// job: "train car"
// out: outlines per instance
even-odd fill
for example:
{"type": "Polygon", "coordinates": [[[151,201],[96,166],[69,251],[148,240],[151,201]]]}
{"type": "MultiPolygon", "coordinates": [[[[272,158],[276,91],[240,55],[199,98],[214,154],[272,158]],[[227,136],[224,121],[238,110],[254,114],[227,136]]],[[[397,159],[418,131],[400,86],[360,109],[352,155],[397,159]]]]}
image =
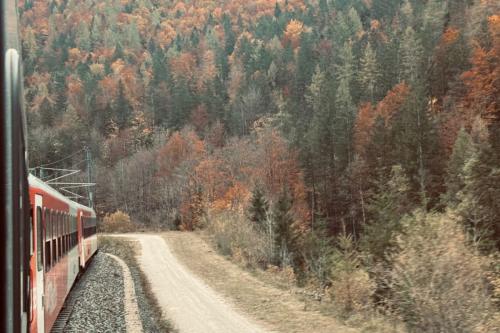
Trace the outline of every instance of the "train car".
{"type": "Polygon", "coordinates": [[[88,263],[97,250],[96,217],[94,210],[70,200],[42,181],[31,174],[29,180],[29,193],[32,210],[34,235],[33,254],[30,264],[32,280],[31,285],[32,294],[31,305],[30,332],[49,332],[57,318],[67,296],[76,279],[78,274],[88,263]]]}
{"type": "Polygon", "coordinates": [[[75,281],[79,271],[84,268],[97,249],[96,224],[95,212],[91,209],[70,200],[34,176],[28,176],[28,158],[26,146],[26,121],[23,106],[23,82],[21,54],[18,32],[17,0],[0,0],[0,156],[0,333],[49,332],[54,323],[68,293],[75,281]]]}
{"type": "Polygon", "coordinates": [[[30,248],[30,216],[28,196],[28,185],[26,139],[26,133],[23,105],[21,49],[18,36],[17,7],[16,0],[0,0],[0,140],[0,332],[26,332],[28,328],[30,305],[30,277],[29,272],[30,248]]]}

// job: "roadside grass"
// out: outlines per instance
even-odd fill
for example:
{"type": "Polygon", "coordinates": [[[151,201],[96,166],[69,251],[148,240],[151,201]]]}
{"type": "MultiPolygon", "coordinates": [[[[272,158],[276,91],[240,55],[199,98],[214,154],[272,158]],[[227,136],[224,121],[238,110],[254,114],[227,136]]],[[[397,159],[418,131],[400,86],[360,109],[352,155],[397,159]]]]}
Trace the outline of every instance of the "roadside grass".
{"type": "MultiPolygon", "coordinates": [[[[139,283],[148,304],[147,305],[153,316],[154,323],[160,332],[171,333],[176,333],[177,331],[170,322],[164,315],[151,288],[151,286],[145,274],[141,269],[136,257],[140,250],[140,246],[134,241],[115,237],[99,236],[98,240],[100,251],[111,253],[119,257],[124,260],[131,270],[136,272],[139,274],[131,274],[134,280],[138,277],[138,281],[134,281],[137,289],[137,283],[139,283]]],[[[146,328],[143,331],[148,332],[146,328]]],[[[138,306],[141,306],[140,301],[138,306]]],[[[138,292],[136,289],[136,295],[138,292]]]]}
{"type": "MultiPolygon", "coordinates": [[[[296,294],[293,290],[286,288],[286,283],[279,279],[270,284],[272,278],[268,276],[262,279],[267,273],[262,274],[245,270],[221,255],[206,241],[207,237],[197,232],[169,232],[162,235],[178,259],[193,272],[200,277],[211,287],[221,294],[243,312],[260,321],[263,326],[274,332],[306,332],[323,333],[340,332],[347,333],[365,331],[356,328],[348,327],[340,322],[332,315],[326,315],[308,305],[301,296],[296,294]]],[[[378,332],[368,330],[364,332],[378,332]]],[[[389,329],[384,332],[391,332],[389,329]]]]}

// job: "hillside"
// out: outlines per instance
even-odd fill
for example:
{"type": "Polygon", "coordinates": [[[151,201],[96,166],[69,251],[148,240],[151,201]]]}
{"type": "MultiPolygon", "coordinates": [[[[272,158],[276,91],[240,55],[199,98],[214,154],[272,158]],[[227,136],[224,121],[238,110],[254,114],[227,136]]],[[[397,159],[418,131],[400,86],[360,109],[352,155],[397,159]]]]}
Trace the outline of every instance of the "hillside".
{"type": "Polygon", "coordinates": [[[30,167],[63,159],[60,167],[79,167],[79,157],[66,158],[88,145],[96,159],[98,212],[102,215],[122,210],[137,224],[184,230],[205,228],[213,235],[221,251],[253,267],[291,267],[298,284],[311,284],[330,293],[343,314],[366,311],[365,306],[399,315],[411,331],[432,327],[441,332],[465,315],[460,331],[491,331],[500,293],[498,255],[500,240],[500,4],[494,0],[280,0],[276,1],[42,0],[19,1],[22,23],[25,89],[30,135],[30,167]],[[352,283],[357,293],[345,295],[342,286],[352,283]],[[421,258],[441,258],[428,266],[421,258]],[[427,290],[433,277],[442,282],[427,290]],[[445,319],[430,315],[441,311],[448,315],[445,319]],[[469,308],[486,313],[483,317],[469,308]]]}

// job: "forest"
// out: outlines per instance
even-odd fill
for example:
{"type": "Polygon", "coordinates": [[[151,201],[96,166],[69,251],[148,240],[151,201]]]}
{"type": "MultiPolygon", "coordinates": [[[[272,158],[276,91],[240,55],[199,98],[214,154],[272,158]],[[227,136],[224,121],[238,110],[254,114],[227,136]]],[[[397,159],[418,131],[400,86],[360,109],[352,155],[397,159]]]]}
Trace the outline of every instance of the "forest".
{"type": "Polygon", "coordinates": [[[129,217],[133,226],[191,231],[202,228],[212,235],[221,252],[254,269],[292,270],[297,285],[310,286],[324,294],[342,319],[361,313],[377,313],[401,322],[407,332],[499,332],[500,322],[500,3],[495,0],[223,0],[195,0],[175,1],[146,0],[19,0],[25,81],[25,101],[28,114],[30,167],[35,167],[56,161],[64,168],[83,168],[77,152],[88,146],[94,158],[96,209],[106,222],[116,215],[129,217]]]}

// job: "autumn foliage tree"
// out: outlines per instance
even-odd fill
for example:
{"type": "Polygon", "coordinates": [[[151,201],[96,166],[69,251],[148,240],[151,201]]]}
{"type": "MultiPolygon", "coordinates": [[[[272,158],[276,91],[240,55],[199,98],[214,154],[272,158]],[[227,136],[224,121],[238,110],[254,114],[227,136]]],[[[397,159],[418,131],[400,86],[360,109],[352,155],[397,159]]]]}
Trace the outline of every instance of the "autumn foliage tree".
{"type": "MultiPolygon", "coordinates": [[[[451,209],[458,215],[467,240],[479,253],[498,254],[499,227],[500,97],[500,25],[498,1],[379,0],[349,1],[258,0],[254,1],[65,1],[19,0],[26,102],[28,118],[30,168],[61,160],[61,168],[73,169],[82,165],[77,151],[90,146],[97,170],[97,211],[101,215],[119,210],[145,225],[187,230],[207,228],[222,251],[243,264],[263,268],[272,263],[276,272],[291,272],[316,288],[346,313],[369,310],[373,294],[377,300],[388,291],[387,279],[400,279],[393,304],[401,310],[407,301],[403,273],[392,271],[397,263],[409,268],[415,276],[426,271],[431,255],[421,253],[427,262],[409,258],[420,245],[419,239],[432,239],[424,230],[400,224],[413,208],[441,213],[451,209]],[[417,231],[415,239],[404,230],[417,231]]],[[[414,307],[405,313],[394,311],[407,321],[434,318],[424,298],[424,308],[414,307]]],[[[434,235],[442,236],[432,221],[443,218],[425,214],[407,221],[423,221],[434,235]]],[[[422,247],[431,254],[442,251],[431,246],[422,247]]],[[[438,274],[436,279],[447,282],[448,276],[438,274]]],[[[443,256],[446,260],[459,262],[452,256],[443,256]]],[[[477,277],[479,267],[471,265],[477,277]]]]}
{"type": "Polygon", "coordinates": [[[284,33],[284,44],[290,43],[292,48],[295,49],[299,46],[299,42],[302,34],[305,30],[304,24],[301,22],[297,20],[291,20],[288,24],[284,33]]]}
{"type": "Polygon", "coordinates": [[[466,116],[469,124],[473,121],[473,117],[478,114],[488,121],[498,123],[500,120],[500,105],[498,99],[500,91],[500,15],[493,15],[488,18],[488,28],[491,45],[489,48],[482,47],[476,42],[471,60],[472,64],[472,68],[463,74],[462,77],[468,89],[464,101],[467,112],[466,116]]]}

